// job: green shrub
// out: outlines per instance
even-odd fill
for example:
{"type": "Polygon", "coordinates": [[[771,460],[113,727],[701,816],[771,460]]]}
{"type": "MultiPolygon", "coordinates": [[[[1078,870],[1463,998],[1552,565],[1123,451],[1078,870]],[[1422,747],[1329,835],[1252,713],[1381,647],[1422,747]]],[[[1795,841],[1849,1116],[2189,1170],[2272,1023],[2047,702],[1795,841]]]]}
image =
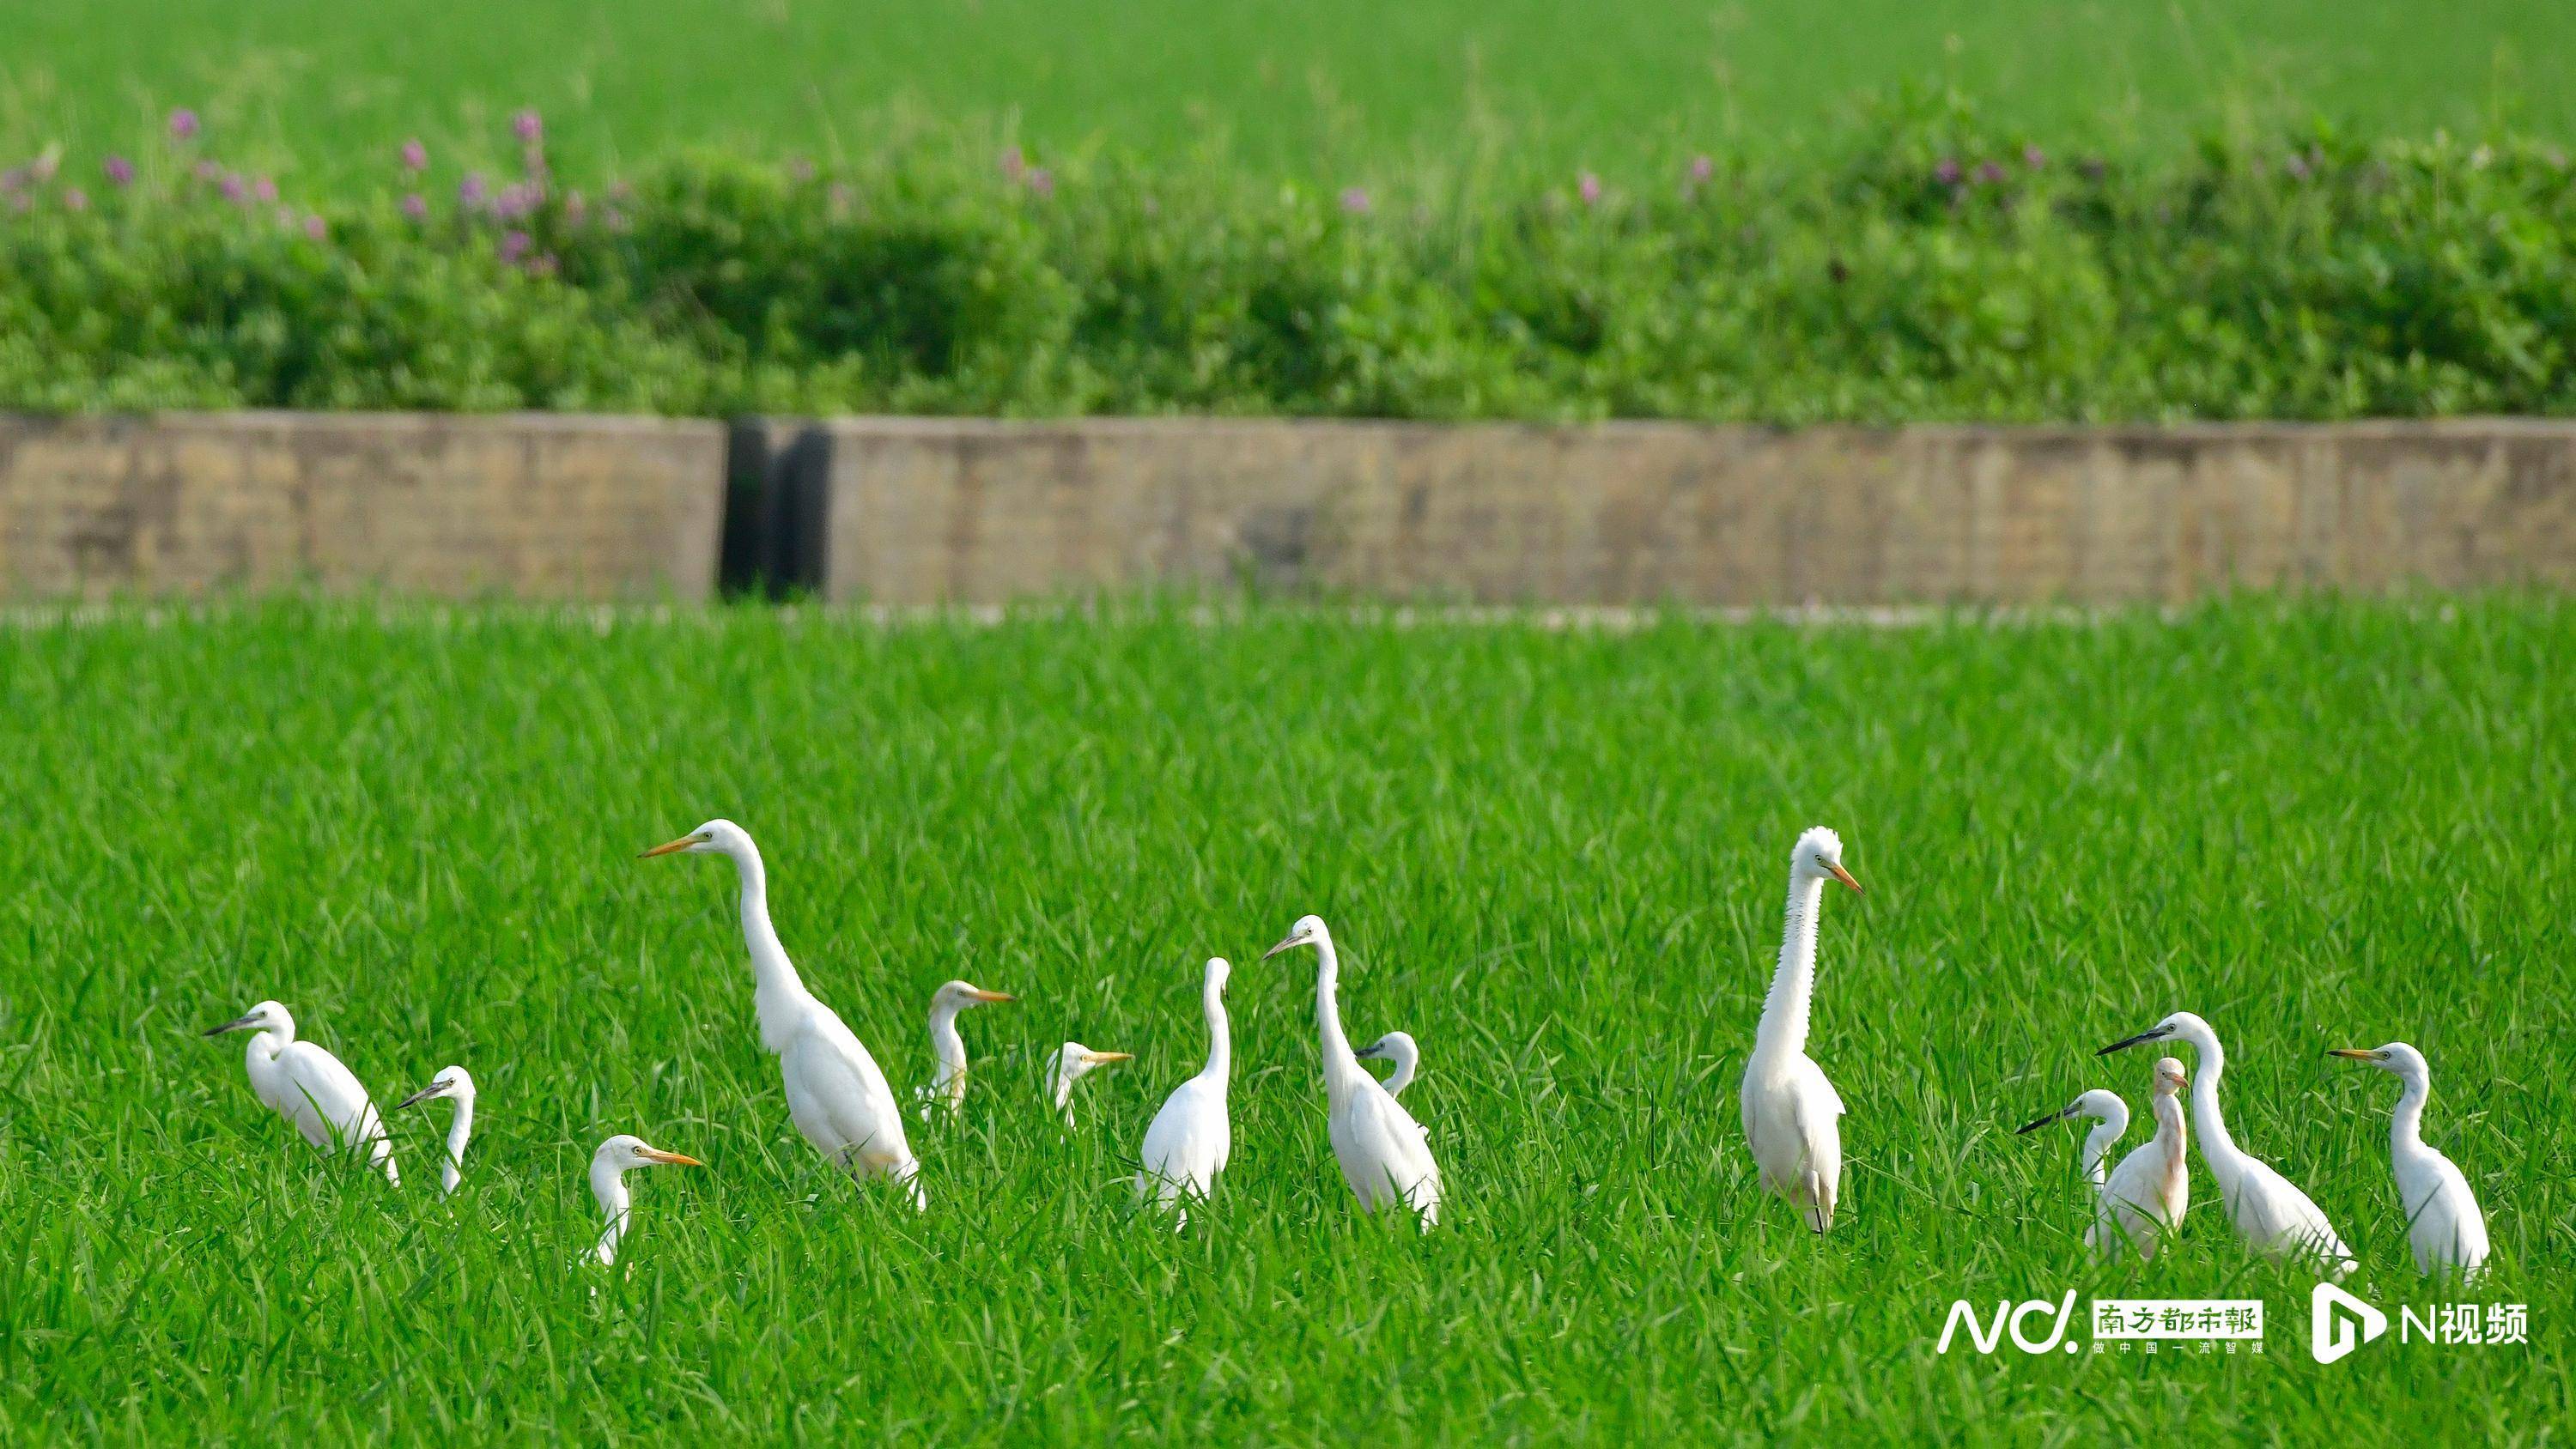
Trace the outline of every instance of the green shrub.
{"type": "Polygon", "coordinates": [[[2049,154],[1946,101],[1893,111],[1826,156],[1741,156],[1605,181],[1483,177],[1330,196],[1207,170],[1151,170],[1111,157],[1058,173],[927,147],[841,174],[693,154],[602,191],[551,176],[533,151],[511,185],[285,207],[183,142],[158,148],[131,182],[80,181],[55,157],[0,179],[0,407],[55,411],[187,406],[1053,414],[1188,412],[1557,419],[1636,416],[1780,422],[2291,417],[2576,412],[2568,345],[2576,302],[2576,187],[2564,156],[2543,146],[2348,139],[2322,128],[2263,145],[2212,142],[2182,162],[2130,167],[2049,154]]]}

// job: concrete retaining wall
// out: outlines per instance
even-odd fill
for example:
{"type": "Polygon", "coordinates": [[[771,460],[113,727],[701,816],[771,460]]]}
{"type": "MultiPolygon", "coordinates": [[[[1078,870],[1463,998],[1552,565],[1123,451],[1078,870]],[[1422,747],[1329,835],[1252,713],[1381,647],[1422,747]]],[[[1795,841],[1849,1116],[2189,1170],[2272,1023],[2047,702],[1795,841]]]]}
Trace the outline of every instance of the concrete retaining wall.
{"type": "Polygon", "coordinates": [[[0,417],[0,593],[40,597],[317,587],[449,596],[488,594],[550,599],[703,598],[715,587],[724,481],[724,430],[720,423],[548,415],[498,416],[240,413],[62,420],[0,417]]]}
{"type": "Polygon", "coordinates": [[[2506,420],[2328,425],[1773,430],[1664,424],[1546,427],[1305,421],[871,419],[721,423],[543,416],[252,414],[0,421],[0,593],[42,597],[317,586],[440,595],[695,599],[727,587],[815,587],[831,600],[926,604],[1233,582],[1395,599],[1724,605],[2179,600],[2222,587],[2576,584],[2576,423],[2506,420]]]}
{"type": "Polygon", "coordinates": [[[2095,428],[1768,429],[1660,424],[1548,427],[1190,420],[1035,423],[870,418],[822,425],[823,585],[829,599],[915,604],[1236,579],[1392,598],[1719,605],[2178,600],[2223,586],[2384,588],[2576,581],[2576,424],[2525,421],[2095,428]]]}

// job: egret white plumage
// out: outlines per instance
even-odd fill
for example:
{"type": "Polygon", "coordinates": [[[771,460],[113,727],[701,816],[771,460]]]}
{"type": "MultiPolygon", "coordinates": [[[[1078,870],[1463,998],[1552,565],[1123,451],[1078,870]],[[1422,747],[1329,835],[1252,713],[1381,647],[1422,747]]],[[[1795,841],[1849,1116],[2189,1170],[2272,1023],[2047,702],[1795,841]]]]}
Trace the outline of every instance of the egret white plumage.
{"type": "Polygon", "coordinates": [[[1341,1025],[1336,995],[1339,962],[1332,936],[1321,918],[1307,914],[1294,924],[1288,936],[1265,953],[1265,958],[1299,946],[1312,945],[1318,950],[1317,1018],[1328,1103],[1328,1131],[1341,1171],[1365,1212],[1400,1203],[1413,1210],[1423,1231],[1437,1224],[1442,1191],[1438,1167],[1421,1126],[1356,1059],[1341,1025]]]}
{"type": "Polygon", "coordinates": [[[257,1098],[284,1118],[314,1147],[362,1154],[392,1184],[399,1185],[399,1173],[381,1116],[358,1078],[330,1052],[314,1043],[297,1041],[295,1021],[285,1007],[273,1000],[260,1002],[250,1012],[202,1033],[208,1037],[244,1030],[253,1032],[246,1049],[246,1071],[257,1098]]]}
{"type": "Polygon", "coordinates": [[[1419,1052],[1416,1040],[1404,1031],[1393,1031],[1385,1034],[1367,1046],[1357,1050],[1354,1054],[1359,1059],[1387,1059],[1393,1064],[1393,1069],[1382,1085],[1390,1096],[1399,1097],[1417,1076],[1419,1052]]]}
{"type": "Polygon", "coordinates": [[[1842,864],[1842,845],[1835,831],[1817,826],[1801,834],[1793,848],[1782,946],[1741,1087],[1741,1118],[1763,1185],[1796,1207],[1809,1227],[1820,1235],[1830,1228],[1838,1198],[1841,1157],[1838,1120],[1845,1110],[1836,1090],[1806,1052],[1816,965],[1818,924],[1825,882],[1838,881],[1858,894],[1862,888],[1842,864]]]}
{"type": "Polygon", "coordinates": [[[2158,1128],[2150,1140],[2125,1156],[2115,1170],[2105,1171],[2108,1150],[2124,1132],[2130,1115],[2123,1101],[2106,1090],[2085,1091],[2071,1106],[2018,1129],[2022,1134],[2074,1115],[2094,1118],[2098,1124],[2087,1136],[2083,1154],[2085,1174],[2096,1190],[2095,1220],[2085,1233],[2087,1246],[2106,1256],[2116,1255],[2124,1244],[2132,1246],[2144,1257],[2152,1258],[2164,1233],[2179,1225],[2188,1205],[2185,1124],[2178,1092],[2189,1083],[2181,1062],[2170,1057],[2157,1060],[2151,1107],[2158,1128]]]}
{"type": "Polygon", "coordinates": [[[2191,1045],[2199,1055],[2191,1081],[2192,1115],[2199,1134],[2201,1157],[2217,1183],[2225,1209],[2238,1234],[2257,1253],[2277,1261],[2312,1261],[2339,1279],[2359,1265],[2316,1203],[2278,1172],[2236,1146],[2221,1113],[2217,1091],[2225,1066],[2225,1053],[2210,1024],[2190,1012],[2178,1012],[2148,1030],[2101,1048],[2097,1056],[2168,1038],[2191,1045]]]}
{"type": "Polygon", "coordinates": [[[398,1111],[426,1101],[447,1098],[455,1103],[446,1141],[446,1154],[441,1166],[441,1197],[453,1195],[461,1180],[461,1167],[470,1137],[475,1106],[476,1083],[462,1066],[451,1065],[440,1070],[428,1085],[397,1103],[394,1110],[398,1111]]]}
{"type": "Polygon", "coordinates": [[[2373,1049],[2332,1049],[2329,1055],[2367,1063],[2398,1077],[2402,1087],[2394,1108],[2391,1133],[2392,1168],[2400,1203],[2408,1218],[2410,1247],[2420,1274],[2457,1274],[2465,1279],[2478,1276],[2491,1249],[2482,1210],[2460,1169],[2445,1155],[2424,1142],[2421,1135],[2422,1114],[2430,1093],[2429,1064],[2418,1050],[2401,1041],[2373,1049]]]}
{"type": "Polygon", "coordinates": [[[655,1148],[632,1134],[619,1134],[606,1139],[596,1151],[589,1172],[590,1185],[605,1219],[603,1233],[591,1253],[602,1265],[613,1265],[632,1220],[631,1196],[623,1174],[638,1168],[660,1165],[703,1166],[697,1159],[655,1148]]]}
{"type": "Polygon", "coordinates": [[[763,860],[749,835],[730,821],[718,819],[642,854],[647,858],[673,853],[716,853],[730,858],[739,875],[741,927],[755,976],[755,1005],[761,1045],[779,1058],[791,1120],[806,1139],[829,1160],[859,1175],[882,1175],[897,1181],[919,1209],[927,1205],[900,1111],[879,1065],[838,1016],[807,989],[779,941],[769,916],[763,860]]]}
{"type": "Polygon", "coordinates": [[[1203,1069],[1172,1091],[1153,1118],[1144,1137],[1136,1186],[1139,1199],[1152,1195],[1161,1207],[1177,1209],[1176,1227],[1187,1221],[1187,1203],[1208,1201],[1230,1157],[1229,1087],[1230,1083],[1230,1026],[1224,996],[1231,968],[1224,958],[1211,958],[1205,963],[1202,1002],[1211,1045],[1203,1069]]]}
{"type": "Polygon", "coordinates": [[[1095,1069],[1116,1062],[1131,1060],[1131,1053],[1111,1051],[1097,1051],[1075,1041],[1066,1041],[1052,1057],[1049,1073],[1049,1089],[1053,1107],[1068,1130],[1075,1125],[1072,1096],[1076,1083],[1095,1069]]]}
{"type": "Polygon", "coordinates": [[[952,1115],[962,1108],[967,1086],[968,1056],[956,1021],[961,1012],[983,1004],[1006,1003],[1016,1000],[1011,994],[986,990],[963,980],[950,980],[935,990],[929,1011],[929,1032],[936,1064],[933,1082],[914,1088],[921,1118],[928,1121],[935,1107],[952,1115]]]}

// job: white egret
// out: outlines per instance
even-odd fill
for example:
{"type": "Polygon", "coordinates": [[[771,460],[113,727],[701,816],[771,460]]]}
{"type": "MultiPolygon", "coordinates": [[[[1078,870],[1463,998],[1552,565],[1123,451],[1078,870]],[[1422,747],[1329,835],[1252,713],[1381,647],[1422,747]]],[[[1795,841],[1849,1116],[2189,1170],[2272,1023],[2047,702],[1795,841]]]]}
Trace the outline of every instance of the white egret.
{"type": "Polygon", "coordinates": [[[446,1156],[441,1166],[441,1197],[452,1195],[460,1184],[462,1164],[470,1136],[475,1106],[476,1086],[470,1074],[460,1066],[451,1065],[440,1070],[428,1085],[396,1104],[397,1111],[425,1101],[443,1098],[452,1100],[455,1105],[446,1140],[446,1156]]]}
{"type": "Polygon", "coordinates": [[[1838,1118],[1846,1111],[1835,1089],[1806,1051],[1816,964],[1818,922],[1825,882],[1835,879],[1857,893],[1863,889],[1841,863],[1842,845],[1835,831],[1818,826],[1801,834],[1793,848],[1782,946],[1741,1086],[1741,1119],[1764,1185],[1797,1208],[1812,1231],[1822,1234],[1830,1228],[1838,1197],[1841,1156],[1838,1118]]]}
{"type": "Polygon", "coordinates": [[[962,980],[950,980],[937,989],[933,995],[928,1020],[936,1067],[933,1082],[914,1088],[921,1118],[928,1121],[935,1107],[953,1115],[962,1108],[967,1086],[967,1054],[956,1022],[960,1012],[982,1004],[1011,1002],[1016,999],[1008,993],[989,991],[962,980]]]}
{"type": "Polygon", "coordinates": [[[2069,1116],[2088,1116],[2100,1122],[2088,1135],[2084,1147],[2084,1169],[2096,1192],[2096,1218],[2085,1234],[2087,1245],[2101,1255],[2115,1256],[2124,1243],[2135,1247],[2142,1257],[2152,1258],[2164,1233],[2179,1226],[2188,1205],[2185,1123],[2178,1093],[2189,1083],[2181,1062],[2170,1057],[2157,1060],[2151,1109],[2158,1127],[2150,1141],[2131,1151],[2107,1174],[2105,1168],[2108,1150],[2126,1129],[2129,1111],[2117,1095],[2098,1089],[2084,1093],[2069,1107],[2018,1129],[2022,1134],[2069,1116]]]}
{"type": "Polygon", "coordinates": [[[2224,1050],[2209,1024],[2190,1012],[2171,1014],[2152,1029],[2100,1048],[2101,1055],[2149,1042],[2171,1039],[2190,1044],[2199,1055],[2191,1080],[2192,1110],[2203,1160],[2217,1182],[2223,1204],[2237,1232],[2255,1252],[2275,1261],[2313,1261],[2338,1279],[2358,1267],[2353,1255],[2314,1202],[2273,1168],[2239,1149],[2228,1132],[2217,1097],[2225,1065],[2224,1050]]]}
{"type": "Polygon", "coordinates": [[[1052,1058],[1049,1075],[1052,1105],[1068,1130],[1075,1125],[1072,1097],[1075,1085],[1083,1076],[1104,1065],[1133,1059],[1128,1052],[1096,1051],[1079,1042],[1066,1041],[1052,1058]]]}
{"type": "Polygon", "coordinates": [[[631,1223],[631,1196],[623,1177],[627,1171],[657,1165],[704,1166],[697,1159],[655,1148],[632,1134],[619,1134],[606,1139],[595,1152],[588,1179],[605,1220],[603,1232],[591,1254],[603,1265],[614,1265],[621,1242],[631,1223]]]}
{"type": "Polygon", "coordinates": [[[829,1160],[859,1175],[885,1175],[899,1184],[919,1209],[928,1205],[896,1102],[879,1065],[838,1016],[807,990],[779,940],[769,917],[763,861],[750,836],[731,821],[716,819],[679,838],[642,853],[646,858],[678,852],[721,854],[733,861],[739,879],[741,926],[755,976],[755,1005],[761,1045],[779,1058],[791,1120],[805,1138],[829,1160]]]}
{"type": "Polygon", "coordinates": [[[320,1149],[363,1152],[371,1166],[381,1170],[389,1184],[399,1185],[399,1173],[382,1118],[362,1084],[344,1064],[321,1046],[297,1040],[294,1019],[284,1006],[272,1000],[259,1003],[249,1013],[204,1032],[207,1037],[243,1030],[253,1031],[246,1052],[246,1071],[257,1098],[292,1124],[308,1143],[320,1149]]]}
{"type": "Polygon", "coordinates": [[[1230,1083],[1230,1025],[1223,997],[1231,968],[1224,958],[1211,958],[1205,964],[1203,1008],[1211,1042],[1204,1069],[1172,1091],[1150,1123],[1144,1138],[1136,1184],[1139,1200],[1151,1193],[1161,1206],[1178,1209],[1176,1227],[1187,1222],[1187,1201],[1208,1201],[1230,1157],[1229,1087],[1230,1083]]]}
{"type": "Polygon", "coordinates": [[[2408,1216],[2410,1246],[2420,1274],[2457,1274],[2466,1279],[2479,1275],[2490,1249],[2483,1213],[2462,1171],[2448,1157],[2422,1140],[2421,1119],[2430,1091],[2428,1062],[2417,1049],[2401,1041],[2373,1049],[2333,1049],[2329,1055],[2369,1063],[2398,1077],[2402,1085],[2394,1110],[2391,1134],[2392,1167],[2401,1206],[2408,1216]]]}
{"type": "Polygon", "coordinates": [[[1400,1203],[1415,1212],[1423,1232],[1438,1223],[1442,1187],[1438,1169],[1421,1126],[1356,1059],[1341,1024],[1336,997],[1338,956],[1328,928],[1318,916],[1306,915],[1293,924],[1290,934],[1266,953],[1265,958],[1299,946],[1312,945],[1318,949],[1317,1018],[1328,1103],[1328,1130],[1341,1170],[1365,1212],[1400,1203]]]}
{"type": "Polygon", "coordinates": [[[1356,1051],[1354,1056],[1361,1059],[1383,1058],[1393,1062],[1393,1071],[1382,1083],[1389,1096],[1399,1097],[1418,1074],[1419,1052],[1415,1039],[1402,1030],[1387,1033],[1371,1044],[1356,1051]]]}

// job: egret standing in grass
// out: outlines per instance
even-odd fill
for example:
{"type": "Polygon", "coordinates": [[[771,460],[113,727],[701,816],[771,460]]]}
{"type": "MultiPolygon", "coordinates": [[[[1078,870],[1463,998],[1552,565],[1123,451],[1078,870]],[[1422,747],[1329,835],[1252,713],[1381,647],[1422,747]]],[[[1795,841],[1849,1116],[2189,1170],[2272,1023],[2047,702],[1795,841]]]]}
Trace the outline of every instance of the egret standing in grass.
{"type": "Polygon", "coordinates": [[[2217,1091],[2225,1066],[2224,1050],[2210,1025],[2190,1012],[2173,1013],[2155,1027],[2099,1049],[2098,1056],[2150,1042],[2172,1039],[2192,1045],[2199,1055],[2191,1080],[2192,1114],[2199,1134],[2201,1157],[2219,1186],[2223,1204],[2237,1232],[2254,1251],[2275,1261],[2311,1261],[2339,1279],[2359,1265],[2316,1204],[2279,1172],[2236,1147],[2221,1114],[2217,1091]]]}
{"type": "Polygon", "coordinates": [[[603,1265],[615,1265],[620,1245],[631,1223],[631,1196],[623,1177],[627,1171],[657,1165],[704,1166],[694,1158],[652,1147],[636,1136],[621,1133],[605,1140],[595,1152],[588,1179],[606,1222],[592,1255],[603,1265]]]}
{"type": "Polygon", "coordinates": [[[256,1096],[290,1123],[313,1147],[364,1153],[371,1166],[381,1170],[389,1184],[399,1185],[399,1173],[382,1118],[362,1084],[344,1064],[321,1046],[296,1040],[296,1023],[285,1007],[273,1000],[260,1002],[250,1012],[204,1032],[207,1038],[244,1029],[253,1032],[246,1050],[246,1071],[256,1096]]]}
{"type": "Polygon", "coordinates": [[[1051,1059],[1049,1088],[1053,1108],[1068,1130],[1076,1124],[1072,1100],[1075,1084],[1083,1077],[1100,1067],[1116,1062],[1131,1060],[1131,1054],[1125,1052],[1096,1051],[1079,1042],[1066,1041],[1051,1059]]]}
{"type": "Polygon", "coordinates": [[[1838,881],[1856,893],[1863,889],[1842,864],[1842,845],[1835,831],[1817,826],[1800,835],[1793,849],[1782,946],[1741,1086],[1741,1118],[1763,1185],[1793,1205],[1816,1234],[1830,1229],[1838,1197],[1841,1156],[1838,1120],[1845,1109],[1835,1089],[1806,1051],[1815,976],[1819,916],[1826,881],[1838,881]]]}
{"type": "Polygon", "coordinates": [[[445,1098],[455,1103],[446,1141],[446,1155],[441,1167],[441,1197],[453,1195],[461,1181],[461,1167],[470,1137],[475,1106],[475,1084],[469,1073],[460,1066],[451,1065],[440,1070],[429,1084],[396,1104],[397,1111],[431,1100],[445,1098]]]}
{"type": "Polygon", "coordinates": [[[766,1050],[779,1056],[791,1120],[805,1138],[830,1161],[860,1175],[881,1175],[895,1180],[919,1209],[928,1205],[896,1102],[878,1064],[838,1016],[807,990],[781,944],[769,917],[763,860],[749,835],[730,821],[717,818],[682,837],[642,853],[646,858],[674,853],[718,853],[732,860],[739,879],[741,926],[755,975],[755,1004],[760,1040],[766,1050]]]}
{"type": "Polygon", "coordinates": [[[2465,1279],[2478,1276],[2490,1251],[2483,1212],[2461,1170],[2445,1155],[2421,1139],[2422,1114],[2430,1095],[2429,1066],[2422,1054],[2406,1042],[2393,1042],[2375,1049],[2332,1049],[2329,1055],[2364,1062],[2397,1076],[2402,1087],[2394,1109],[2391,1134],[2392,1166],[2400,1204],[2408,1218],[2410,1246],[2419,1272],[2427,1276],[2455,1274],[2465,1279]]]}
{"type": "Polygon", "coordinates": [[[1371,1044],[1356,1051],[1354,1055],[1361,1059],[1386,1059],[1392,1063],[1393,1069],[1382,1085],[1390,1097],[1400,1097],[1417,1075],[1419,1056],[1418,1046],[1414,1038],[1404,1031],[1394,1031],[1385,1034],[1371,1044]]]}
{"type": "Polygon", "coordinates": [[[1365,1212],[1400,1203],[1414,1212],[1423,1232],[1438,1223],[1443,1184],[1422,1127],[1356,1059],[1341,1025],[1336,996],[1338,969],[1337,953],[1330,932],[1320,917],[1309,915],[1297,920],[1288,936],[1264,954],[1265,959],[1298,946],[1313,945],[1318,951],[1316,1010],[1328,1104],[1328,1131],[1343,1175],[1365,1212]]]}
{"type": "Polygon", "coordinates": [[[1187,1221],[1187,1202],[1207,1202],[1230,1157],[1229,1087],[1230,1083],[1230,1026],[1224,996],[1231,966],[1221,957],[1205,962],[1202,1001],[1210,1045],[1204,1069],[1172,1091],[1150,1123],[1144,1138],[1136,1184],[1139,1199],[1152,1195],[1160,1206],[1177,1209],[1176,1227],[1187,1221]]]}
{"type": "Polygon", "coordinates": [[[2188,1204],[2186,1132],[2178,1092],[2189,1083],[2182,1063],[2170,1057],[2157,1060],[2151,1107],[2157,1125],[2153,1138],[2123,1158],[2115,1171],[2105,1171],[2107,1152],[2125,1130],[2130,1112],[2114,1093],[2098,1089],[2086,1091],[2071,1106],[2017,1129],[2021,1134],[2069,1117],[2085,1116],[2099,1123],[2088,1133],[2083,1150],[2084,1170],[2096,1193],[2096,1219],[2086,1232],[2087,1246],[2106,1256],[2116,1255],[2124,1243],[2134,1246],[2143,1257],[2153,1258],[2162,1234],[2179,1226],[2188,1204]]]}
{"type": "Polygon", "coordinates": [[[968,1055],[956,1021],[961,1012],[983,1004],[1013,1002],[1011,994],[986,990],[963,980],[950,980],[934,991],[929,1013],[929,1030],[936,1066],[933,1082],[914,1089],[923,1121],[929,1119],[935,1107],[953,1116],[962,1108],[967,1086],[968,1055]]]}

